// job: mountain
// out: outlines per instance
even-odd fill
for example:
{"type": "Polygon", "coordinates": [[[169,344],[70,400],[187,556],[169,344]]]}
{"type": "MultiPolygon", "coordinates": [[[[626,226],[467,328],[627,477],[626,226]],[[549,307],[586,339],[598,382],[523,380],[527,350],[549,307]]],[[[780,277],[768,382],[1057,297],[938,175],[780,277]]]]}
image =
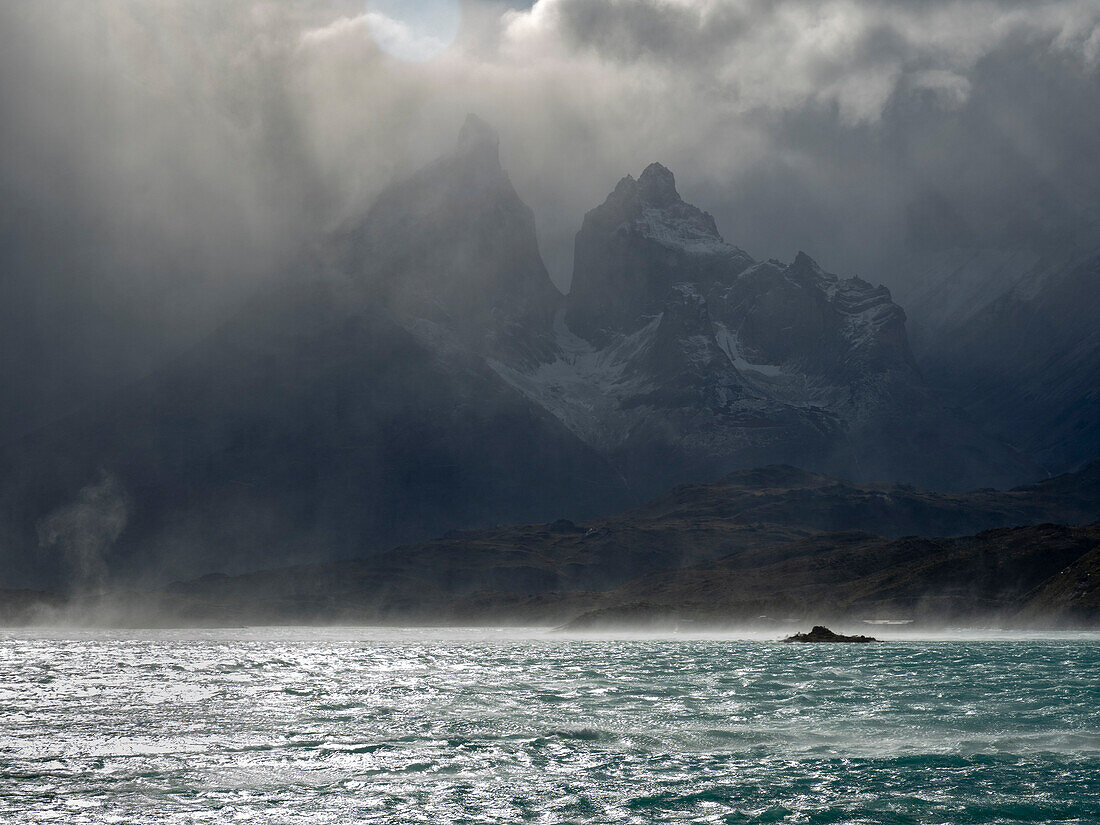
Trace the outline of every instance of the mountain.
{"type": "Polygon", "coordinates": [[[1018,483],[1038,472],[1029,462],[943,405],[918,372],[907,342],[905,315],[885,287],[830,274],[801,252],[792,263],[755,262],[747,253],[723,240],[711,216],[681,199],[670,170],[653,163],[636,179],[624,177],[603,204],[588,213],[576,238],[573,286],[556,321],[557,353],[536,365],[489,362],[506,379],[611,460],[635,484],[651,494],[674,483],[779,461],[861,479],[886,477],[946,489],[1018,483]]]}
{"type": "Polygon", "coordinates": [[[497,135],[482,121],[471,114],[462,127],[455,151],[381,193],[363,221],[345,233],[342,269],[377,302],[387,307],[394,317],[432,347],[449,345],[518,365],[529,365],[555,356],[551,321],[564,298],[551,281],[538,249],[533,212],[521,201],[500,163],[497,135]]]}
{"type": "Polygon", "coordinates": [[[749,554],[734,554],[706,564],[650,574],[603,595],[600,604],[569,623],[571,629],[595,629],[639,623],[673,626],[683,622],[723,624],[764,619],[913,621],[938,624],[969,621],[1047,626],[1077,623],[1093,624],[1100,618],[1095,586],[1087,587],[1100,555],[1100,526],[1043,525],[992,530],[961,538],[905,538],[889,541],[869,533],[831,533],[749,554]]]}
{"type": "Polygon", "coordinates": [[[2,586],[62,586],[94,590],[111,581],[189,577],[212,571],[232,573],[290,563],[357,556],[460,528],[528,520],[590,517],[628,502],[627,486],[603,457],[487,367],[483,352],[513,364],[554,354],[547,331],[561,299],[541,264],[530,210],[519,200],[497,160],[495,137],[471,119],[452,154],[384,193],[359,227],[293,267],[293,275],[270,283],[227,324],[154,374],[17,440],[0,445],[0,559],[4,566],[2,586]]]}
{"type": "Polygon", "coordinates": [[[905,281],[913,284],[906,299],[914,324],[914,339],[919,363],[930,381],[943,390],[996,437],[1006,439],[1053,473],[1071,469],[1100,455],[1100,332],[1094,307],[1100,299],[1100,249],[1067,245],[1055,249],[1005,248],[958,248],[915,260],[905,281]]]}
{"type": "MultiPolygon", "coordinates": [[[[972,560],[966,548],[994,546],[951,539],[897,539],[912,533],[945,536],[1058,520],[1070,524],[1088,524],[1100,518],[1100,462],[1078,473],[1003,492],[985,490],[953,496],[896,484],[853,484],[780,465],[735,473],[713,484],[684,485],[642,506],[615,515],[580,523],[564,521],[452,532],[431,541],[401,547],[367,558],[271,570],[230,577],[218,574],[176,584],[158,601],[146,594],[139,600],[180,621],[461,622],[561,622],[586,611],[658,600],[648,587],[683,589],[665,607],[711,600],[709,583],[691,595],[685,582],[704,581],[697,576],[727,576],[731,570],[755,570],[753,588],[776,605],[788,590],[815,586],[819,594],[909,561],[924,563],[946,549],[972,560]],[[813,571],[828,569],[818,582],[813,571]]],[[[1055,539],[1062,533],[1023,532],[999,566],[1034,579],[1031,568],[1058,571],[1071,561],[1055,539]]],[[[968,578],[946,562],[912,578],[926,585],[954,583],[968,578]]]]}
{"type": "Polygon", "coordinates": [[[675,513],[681,517],[727,520],[743,524],[784,524],[818,532],[861,530],[886,536],[923,535],[959,536],[993,528],[1050,522],[1086,524],[1100,519],[1100,462],[1095,462],[1079,471],[1003,491],[984,489],[956,494],[921,489],[904,483],[864,483],[844,481],[782,465],[735,472],[713,483],[682,485],[648,503],[641,510],[656,519],[675,513]]]}
{"type": "MultiPolygon", "coordinates": [[[[603,204],[588,212],[577,235],[573,289],[564,297],[553,287],[539,253],[534,219],[500,164],[498,138],[485,123],[469,117],[452,152],[382,192],[366,214],[291,263],[226,324],[153,374],[0,447],[0,585],[96,588],[110,581],[179,578],[362,556],[445,532],[504,523],[589,519],[631,505],[681,482],[713,479],[737,469],[782,462],[856,479],[885,478],[956,490],[1035,478],[1026,461],[943,406],[913,365],[902,312],[884,287],[831,275],[802,253],[792,263],[759,262],[723,240],[711,216],[681,199],[671,172],[657,163],[619,183],[603,204]]],[[[645,543],[618,546],[623,559],[578,564],[570,588],[589,576],[598,584],[644,568],[637,555],[665,564],[697,561],[693,548],[676,560],[645,543]]],[[[691,539],[664,531],[661,540],[686,549],[691,539]]]]}
{"type": "Polygon", "coordinates": [[[1080,556],[1057,575],[1040,585],[1031,595],[1019,616],[1021,621],[1044,621],[1053,617],[1066,624],[1095,624],[1100,617],[1100,546],[1094,541],[1092,549],[1080,556]]]}

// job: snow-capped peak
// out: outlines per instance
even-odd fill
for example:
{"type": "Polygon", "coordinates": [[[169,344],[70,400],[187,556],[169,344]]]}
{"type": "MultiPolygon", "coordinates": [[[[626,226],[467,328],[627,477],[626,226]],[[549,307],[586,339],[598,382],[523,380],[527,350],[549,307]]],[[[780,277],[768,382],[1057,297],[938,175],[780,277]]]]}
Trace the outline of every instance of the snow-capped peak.
{"type": "Polygon", "coordinates": [[[622,230],[654,241],[669,249],[693,255],[730,255],[749,257],[723,240],[711,215],[684,201],[677,192],[674,174],[666,167],[656,162],[650,164],[636,180],[630,174],[621,179],[604,204],[585,217],[614,230],[622,230]]]}

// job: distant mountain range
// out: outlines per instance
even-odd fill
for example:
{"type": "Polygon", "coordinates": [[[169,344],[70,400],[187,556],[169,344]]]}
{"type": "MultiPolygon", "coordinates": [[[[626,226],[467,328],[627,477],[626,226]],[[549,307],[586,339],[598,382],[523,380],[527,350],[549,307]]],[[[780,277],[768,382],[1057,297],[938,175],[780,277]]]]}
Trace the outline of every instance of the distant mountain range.
{"type": "Polygon", "coordinates": [[[1016,627],[1092,627],[1100,617],[1100,587],[1092,578],[1100,573],[1100,525],[1079,527],[1045,524],[1036,526],[996,529],[961,538],[907,538],[891,540],[861,532],[827,534],[772,548],[770,553],[734,554],[712,562],[647,575],[602,595],[595,606],[573,618],[566,626],[572,630],[596,630],[620,627],[678,628],[749,624],[840,620],[939,626],[964,623],[1016,627]]]}
{"type": "MultiPolygon", "coordinates": [[[[496,134],[471,116],[453,152],[382,193],[364,218],[329,238],[285,277],[269,285],[217,332],[155,373],[79,412],[0,448],[0,553],[5,585],[94,589],[106,582],[146,583],[361,556],[457,530],[520,522],[583,521],[633,505],[678,484],[779,462],[855,480],[888,479],[946,491],[1009,486],[1044,475],[1041,468],[1003,427],[991,435],[926,383],[909,348],[904,314],[884,287],[829,274],[803,253],[792,262],[758,261],[723,240],[711,216],[681,199],[671,172],[657,163],[621,180],[603,204],[588,212],[577,237],[572,291],[564,297],[553,287],[539,253],[534,218],[500,165],[496,134]]],[[[621,559],[575,568],[601,587],[611,581],[598,568],[644,572],[644,543],[620,546],[621,559]]],[[[840,529],[782,520],[752,540],[791,539],[790,530],[840,529]]],[[[676,564],[695,561],[699,551],[686,550],[676,564]]],[[[973,528],[1016,522],[978,519],[973,528]]]]}
{"type": "MultiPolygon", "coordinates": [[[[163,592],[114,592],[80,602],[39,595],[46,612],[72,606],[119,621],[146,622],[562,623],[574,619],[578,628],[642,622],[667,626],[683,620],[714,622],[830,618],[1026,620],[1036,624],[1100,620],[1100,462],[1082,471],[1005,492],[936,493],[901,484],[854,484],[780,465],[735,473],[713,483],[681,486],[639,508],[578,524],[567,521],[452,532],[440,538],[360,559],[275,569],[237,576],[215,574],[176,583],[163,592]]],[[[7,593],[0,600],[9,617],[34,617],[33,594],[7,593]]]]}

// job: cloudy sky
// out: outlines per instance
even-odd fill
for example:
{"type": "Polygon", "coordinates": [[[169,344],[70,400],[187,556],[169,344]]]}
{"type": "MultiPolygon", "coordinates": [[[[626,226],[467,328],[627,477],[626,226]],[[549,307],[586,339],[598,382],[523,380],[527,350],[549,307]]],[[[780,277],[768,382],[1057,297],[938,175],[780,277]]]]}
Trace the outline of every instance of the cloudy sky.
{"type": "MultiPolygon", "coordinates": [[[[559,287],[569,287],[572,238],[585,211],[601,201],[619,178],[657,159],[674,170],[683,196],[714,214],[724,236],[757,257],[790,258],[802,248],[829,268],[904,287],[905,260],[943,245],[1090,243],[1100,219],[1100,5],[1093,0],[949,1],[761,0],[540,0],[536,3],[438,0],[335,2],[296,0],[55,0],[0,4],[0,253],[3,265],[5,376],[13,375],[46,352],[61,373],[65,359],[93,349],[121,370],[102,329],[187,337],[326,232],[356,220],[383,186],[450,148],[466,112],[477,112],[501,132],[503,160],[519,193],[535,209],[544,256],[559,287]]],[[[159,351],[113,342],[134,370],[159,351]]]]}

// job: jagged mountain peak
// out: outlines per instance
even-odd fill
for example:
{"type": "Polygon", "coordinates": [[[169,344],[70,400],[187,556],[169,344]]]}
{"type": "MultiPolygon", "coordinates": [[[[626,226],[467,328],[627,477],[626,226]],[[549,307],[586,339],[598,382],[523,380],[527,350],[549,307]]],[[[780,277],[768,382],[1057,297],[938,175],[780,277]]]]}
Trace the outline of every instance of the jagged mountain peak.
{"type": "Polygon", "coordinates": [[[618,221],[629,231],[669,248],[695,255],[725,254],[731,251],[741,252],[726,244],[718,230],[712,215],[683,200],[677,190],[673,172],[657,161],[648,165],[636,181],[630,176],[623,178],[601,209],[610,212],[613,221],[618,221]]]}
{"type": "Polygon", "coordinates": [[[660,163],[655,162],[648,165],[637,181],[638,197],[646,204],[660,208],[683,202],[677,190],[673,173],[660,163]]]}
{"type": "Polygon", "coordinates": [[[628,174],[620,179],[611,193],[608,198],[609,201],[617,197],[625,199],[631,197],[636,193],[637,187],[637,181],[632,175],[628,174]]]}
{"type": "Polygon", "coordinates": [[[469,113],[459,132],[456,149],[456,155],[465,155],[478,154],[490,157],[499,165],[499,135],[489,124],[475,114],[469,113]]]}
{"type": "Polygon", "coordinates": [[[646,239],[670,250],[695,256],[733,256],[743,260],[743,267],[752,264],[751,258],[740,249],[724,241],[711,214],[683,200],[677,190],[674,175],[666,166],[656,162],[650,164],[636,180],[630,174],[621,179],[602,205],[586,214],[582,233],[587,229],[618,232],[646,239]]]}
{"type": "Polygon", "coordinates": [[[468,114],[459,132],[454,151],[422,170],[421,174],[429,178],[448,179],[460,190],[478,191],[484,188],[496,189],[500,188],[511,189],[507,174],[501,165],[499,151],[499,135],[491,126],[475,114],[468,114]]]}
{"type": "Polygon", "coordinates": [[[744,251],[723,241],[712,215],[683,200],[677,191],[673,173],[660,163],[649,164],[636,181],[629,175],[621,179],[604,203],[587,213],[576,239],[572,288],[568,299],[567,322],[573,331],[590,340],[607,341],[609,335],[630,332],[648,324],[650,318],[661,311],[675,284],[705,284],[735,276],[754,262],[744,251]]]}
{"type": "Polygon", "coordinates": [[[708,214],[683,201],[677,190],[673,172],[659,162],[655,162],[648,165],[637,179],[629,174],[621,178],[601,209],[613,208],[623,219],[634,216],[647,209],[667,210],[671,207],[675,207],[711,218],[708,214]]]}
{"type": "Polygon", "coordinates": [[[791,265],[792,269],[807,271],[815,273],[822,273],[822,269],[816,261],[803,251],[799,250],[794,259],[791,265]]]}
{"type": "Polygon", "coordinates": [[[423,335],[445,335],[477,353],[507,359],[549,355],[552,318],[563,299],[549,277],[539,252],[533,213],[516,192],[499,160],[499,136],[485,121],[471,113],[460,129],[455,150],[386,189],[378,198],[361,226],[354,232],[349,268],[373,289],[372,297],[383,304],[403,323],[423,335]]]}
{"type": "MultiPolygon", "coordinates": [[[[937,484],[965,484],[970,467],[943,469],[927,455],[957,454],[957,444],[978,444],[968,429],[938,408],[913,366],[902,313],[885,288],[830,274],[802,250],[791,263],[759,263],[721,238],[712,216],[681,198],[672,171],[652,163],[638,177],[624,176],[603,203],[588,212],[576,237],[572,288],[564,307],[540,260],[532,213],[518,197],[499,164],[496,134],[475,116],[464,124],[457,150],[379,199],[358,258],[374,274],[391,313],[431,347],[456,344],[484,359],[496,373],[642,486],[729,472],[734,467],[783,461],[860,476],[874,471],[937,484]]],[[[991,480],[984,453],[974,460],[976,478],[991,480]]],[[[989,462],[1002,461],[992,446],[989,462]]]]}

